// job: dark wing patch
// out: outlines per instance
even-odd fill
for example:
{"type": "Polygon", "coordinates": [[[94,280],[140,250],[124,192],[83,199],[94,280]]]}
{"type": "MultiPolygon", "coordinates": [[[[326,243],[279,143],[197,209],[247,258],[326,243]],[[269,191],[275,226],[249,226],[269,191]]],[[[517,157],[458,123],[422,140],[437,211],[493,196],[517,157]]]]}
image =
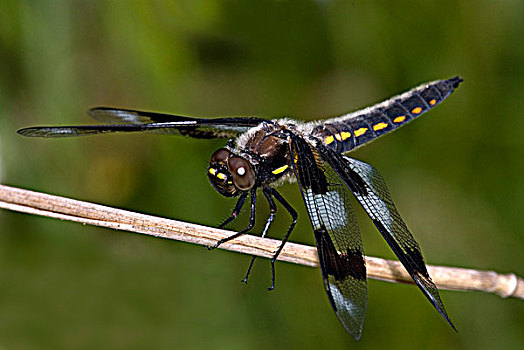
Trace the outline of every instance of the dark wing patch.
{"type": "Polygon", "coordinates": [[[211,119],[195,118],[183,116],[150,112],[102,107],[90,109],[89,114],[96,120],[115,124],[101,125],[42,127],[32,127],[18,130],[19,134],[31,137],[41,137],[52,138],[90,135],[119,132],[148,132],[164,134],[180,135],[203,139],[222,138],[233,138],[267,120],[253,117],[228,117],[211,119]]]}
{"type": "Polygon", "coordinates": [[[366,270],[360,233],[357,222],[349,202],[350,192],[330,166],[320,157],[318,153],[306,140],[297,137],[292,139],[290,144],[292,159],[294,159],[294,168],[314,231],[320,264],[325,288],[332,306],[337,316],[348,332],[356,339],[360,339],[367,306],[366,270]]]}
{"type": "Polygon", "coordinates": [[[332,155],[328,160],[333,167],[352,191],[385,239],[418,286],[429,300],[454,330],[455,328],[447,314],[436,287],[429,275],[419,246],[399,214],[390,195],[384,180],[378,171],[369,165],[354,159],[339,155],[332,151],[328,151],[332,155]],[[357,187],[357,191],[352,189],[357,187]]]}

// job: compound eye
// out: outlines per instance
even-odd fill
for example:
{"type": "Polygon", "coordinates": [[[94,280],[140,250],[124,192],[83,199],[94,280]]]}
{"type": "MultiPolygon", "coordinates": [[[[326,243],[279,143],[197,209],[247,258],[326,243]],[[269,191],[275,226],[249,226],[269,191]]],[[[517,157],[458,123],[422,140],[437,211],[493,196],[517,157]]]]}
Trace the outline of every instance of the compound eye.
{"type": "Polygon", "coordinates": [[[210,161],[212,163],[225,163],[229,157],[230,155],[230,151],[224,148],[222,148],[213,153],[213,154],[210,161]]]}
{"type": "Polygon", "coordinates": [[[236,156],[232,156],[228,161],[228,168],[233,178],[233,182],[238,189],[245,191],[250,189],[254,186],[255,182],[255,175],[249,163],[246,159],[236,156]]]}

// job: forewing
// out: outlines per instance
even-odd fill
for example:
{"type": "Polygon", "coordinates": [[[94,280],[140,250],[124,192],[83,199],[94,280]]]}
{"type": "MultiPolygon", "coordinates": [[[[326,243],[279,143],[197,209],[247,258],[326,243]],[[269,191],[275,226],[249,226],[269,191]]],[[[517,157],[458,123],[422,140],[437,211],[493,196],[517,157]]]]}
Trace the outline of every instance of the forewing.
{"type": "Polygon", "coordinates": [[[233,138],[266,120],[252,117],[232,117],[209,119],[197,118],[175,115],[141,111],[100,107],[89,110],[89,114],[97,120],[112,124],[104,125],[42,127],[32,127],[18,130],[19,134],[32,137],[45,137],[49,138],[79,136],[119,132],[138,132],[142,131],[155,133],[179,135],[205,139],[220,138],[233,138]]]}
{"type": "Polygon", "coordinates": [[[342,179],[346,183],[394,252],[423,293],[451,326],[455,329],[447,314],[436,287],[429,275],[419,246],[399,214],[390,195],[384,180],[380,173],[370,165],[351,158],[336,154],[332,151],[328,150],[334,156],[328,159],[342,179]],[[335,165],[331,163],[334,159],[335,165]]]}
{"type": "Polygon", "coordinates": [[[294,162],[295,171],[314,231],[320,264],[325,288],[332,306],[337,316],[348,332],[358,339],[361,335],[367,305],[366,272],[362,243],[358,225],[349,202],[350,193],[347,188],[330,166],[320,157],[315,147],[303,139],[296,138],[291,141],[291,151],[294,162]]]}

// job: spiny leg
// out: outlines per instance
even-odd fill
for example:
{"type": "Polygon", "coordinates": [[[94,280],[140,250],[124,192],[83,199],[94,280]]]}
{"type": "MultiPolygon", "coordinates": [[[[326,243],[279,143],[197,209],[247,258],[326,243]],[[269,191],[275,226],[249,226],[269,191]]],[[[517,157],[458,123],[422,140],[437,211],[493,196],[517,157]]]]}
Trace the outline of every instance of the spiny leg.
{"type": "MultiPolygon", "coordinates": [[[[210,250],[214,249],[222,244],[238,237],[244,234],[253,228],[255,223],[256,201],[256,189],[252,189],[250,192],[251,196],[251,213],[249,223],[247,227],[241,231],[228,237],[224,238],[220,240],[213,246],[207,248],[210,250]]],[[[235,213],[237,207],[241,208],[243,203],[243,199],[239,199],[233,213],[235,213]],[[242,203],[239,202],[242,200],[242,203]]],[[[225,220],[228,222],[234,219],[232,214],[233,219],[229,220],[225,220]]]]}
{"type": "MultiPolygon", "coordinates": [[[[277,210],[276,206],[271,196],[271,188],[267,187],[269,188],[263,188],[262,190],[269,204],[270,210],[270,214],[266,222],[265,226],[261,235],[262,238],[265,237],[272,222],[274,218],[274,216],[277,210]]],[[[257,256],[253,255],[251,261],[244,279],[243,278],[242,282],[247,283],[249,275],[254,264],[256,257],[257,256]]]]}
{"type": "Polygon", "coordinates": [[[272,283],[268,290],[273,290],[275,285],[275,262],[277,259],[288,239],[297,222],[298,216],[297,212],[291,206],[274,188],[270,188],[271,192],[270,194],[278,200],[290,214],[293,220],[286,234],[283,238],[279,247],[271,259],[271,263],[272,283]]]}
{"type": "Polygon", "coordinates": [[[243,192],[240,196],[236,204],[234,209],[229,218],[226,219],[223,223],[218,226],[218,228],[222,229],[223,228],[237,217],[241,210],[244,204],[248,194],[247,192],[243,192]]]}

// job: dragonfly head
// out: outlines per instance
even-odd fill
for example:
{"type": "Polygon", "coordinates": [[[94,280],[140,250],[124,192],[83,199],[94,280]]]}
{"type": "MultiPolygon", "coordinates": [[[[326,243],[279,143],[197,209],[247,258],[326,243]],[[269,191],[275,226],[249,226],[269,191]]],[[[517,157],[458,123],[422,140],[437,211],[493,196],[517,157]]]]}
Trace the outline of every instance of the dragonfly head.
{"type": "Polygon", "coordinates": [[[241,191],[249,191],[255,184],[255,173],[249,161],[244,158],[234,154],[225,148],[222,148],[213,153],[210,160],[210,164],[208,168],[207,174],[212,185],[219,193],[227,197],[233,197],[239,195],[241,191]]]}

